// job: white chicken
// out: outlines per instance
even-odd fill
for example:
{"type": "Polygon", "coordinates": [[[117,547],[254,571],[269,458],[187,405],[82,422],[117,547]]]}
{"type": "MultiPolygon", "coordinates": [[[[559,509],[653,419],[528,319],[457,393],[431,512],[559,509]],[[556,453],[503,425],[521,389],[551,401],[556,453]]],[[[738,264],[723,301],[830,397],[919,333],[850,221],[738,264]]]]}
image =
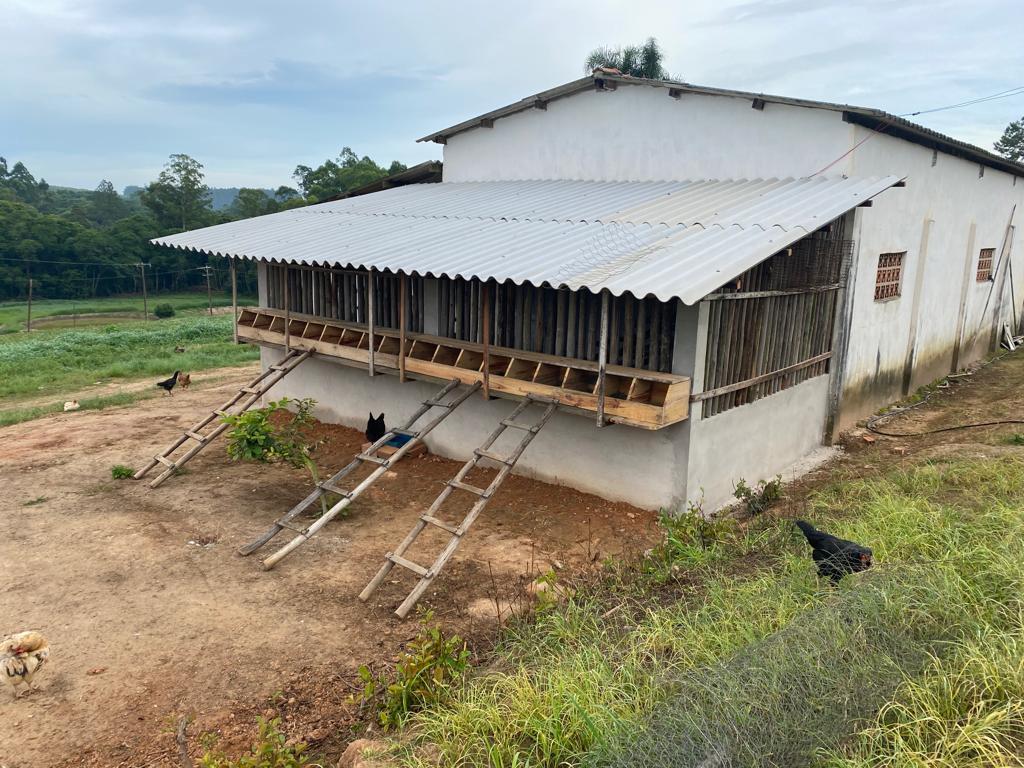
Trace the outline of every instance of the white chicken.
{"type": "Polygon", "coordinates": [[[6,638],[0,643],[0,677],[13,688],[15,700],[20,696],[18,685],[25,685],[29,690],[34,689],[33,677],[49,658],[48,642],[42,634],[36,631],[25,631],[6,638]]]}

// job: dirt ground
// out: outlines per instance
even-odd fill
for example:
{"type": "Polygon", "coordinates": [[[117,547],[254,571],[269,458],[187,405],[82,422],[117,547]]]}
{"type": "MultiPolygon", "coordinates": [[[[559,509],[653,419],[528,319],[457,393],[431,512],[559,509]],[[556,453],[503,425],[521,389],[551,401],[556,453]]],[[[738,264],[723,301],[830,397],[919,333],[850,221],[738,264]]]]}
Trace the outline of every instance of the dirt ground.
{"type": "MultiPolygon", "coordinates": [[[[336,759],[360,721],[349,698],[356,689],[358,665],[386,665],[417,631],[416,620],[399,621],[392,612],[415,582],[400,568],[367,605],[355,596],[460,464],[431,456],[404,460],[341,517],[270,572],[262,571],[257,554],[246,559],[235,553],[312,488],[308,473],[283,467],[229,462],[222,440],[199,455],[186,470],[154,491],[143,482],[110,479],[114,463],[137,467],[254,375],[251,367],[218,372],[220,381],[122,408],[60,414],[0,430],[0,526],[0,635],[34,627],[50,639],[52,658],[38,680],[41,689],[17,701],[0,690],[0,767],[179,766],[173,732],[179,717],[188,716],[193,756],[199,756],[198,734],[214,731],[228,752],[250,742],[256,715],[280,715],[290,736],[312,743],[314,752],[336,759]]],[[[513,476],[502,488],[420,604],[479,650],[487,648],[502,610],[524,606],[524,587],[536,574],[553,568],[584,569],[608,555],[641,551],[657,538],[655,515],[572,490],[513,476]]],[[[318,463],[327,471],[342,467],[359,448],[363,435],[342,427],[318,426],[318,463]]],[[[412,557],[427,563],[441,541],[434,537],[412,557]]]]}

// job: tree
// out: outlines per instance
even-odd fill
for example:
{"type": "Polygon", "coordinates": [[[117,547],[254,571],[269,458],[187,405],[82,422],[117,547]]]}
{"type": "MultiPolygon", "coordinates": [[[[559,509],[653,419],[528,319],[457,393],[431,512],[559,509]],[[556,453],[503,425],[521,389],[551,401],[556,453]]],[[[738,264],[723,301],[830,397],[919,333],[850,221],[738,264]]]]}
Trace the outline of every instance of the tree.
{"type": "Polygon", "coordinates": [[[243,219],[275,212],[279,207],[277,200],[269,196],[262,189],[240,188],[235,200],[230,209],[231,217],[243,219]]]}
{"type": "Polygon", "coordinates": [[[96,189],[91,195],[86,212],[89,221],[99,226],[105,226],[129,215],[128,206],[114,188],[112,183],[107,180],[101,180],[96,189]]]}
{"type": "Polygon", "coordinates": [[[141,202],[163,227],[182,231],[206,225],[211,217],[211,192],[205,183],[202,164],[185,154],[172,154],[157,180],[149,184],[140,194],[141,202]]]}
{"type": "Polygon", "coordinates": [[[634,77],[652,79],[670,79],[670,76],[663,66],[664,54],[655,38],[651,37],[640,46],[629,45],[624,48],[612,48],[602,47],[594,49],[586,58],[584,66],[588,74],[598,67],[609,67],[634,77]]]}
{"type": "Polygon", "coordinates": [[[995,151],[1014,162],[1020,162],[1024,161],[1024,116],[1021,119],[1010,123],[1005,130],[1002,136],[994,145],[995,151]]]}
{"type": "Polygon", "coordinates": [[[396,160],[386,169],[378,165],[368,156],[358,157],[350,147],[344,147],[338,158],[334,160],[329,159],[315,169],[304,165],[297,166],[293,175],[308,203],[313,203],[341,195],[348,191],[372,182],[391,174],[406,170],[406,166],[396,160]]]}

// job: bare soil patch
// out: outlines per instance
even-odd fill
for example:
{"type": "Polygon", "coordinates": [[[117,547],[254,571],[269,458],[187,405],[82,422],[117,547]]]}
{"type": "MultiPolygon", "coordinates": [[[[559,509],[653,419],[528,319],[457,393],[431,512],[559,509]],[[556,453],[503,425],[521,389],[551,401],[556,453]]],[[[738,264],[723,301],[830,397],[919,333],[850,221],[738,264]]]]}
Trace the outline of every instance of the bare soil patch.
{"type": "MultiPolygon", "coordinates": [[[[52,648],[51,666],[40,675],[41,690],[17,702],[0,690],[0,763],[10,768],[178,766],[173,730],[180,715],[192,717],[193,754],[198,733],[217,731],[226,750],[239,749],[252,739],[255,715],[281,715],[288,734],[312,743],[314,752],[336,759],[360,721],[348,698],[355,690],[359,664],[386,665],[419,628],[414,620],[400,621],[391,613],[415,582],[399,569],[367,606],[356,595],[460,463],[432,456],[406,460],[336,521],[270,572],[261,571],[259,557],[242,558],[234,553],[310,490],[309,474],[281,467],[231,463],[222,443],[209,447],[181,474],[154,491],[143,483],[111,480],[112,464],[139,465],[252,376],[251,368],[225,370],[221,382],[122,408],[61,414],[1,429],[0,635],[32,627],[46,633],[52,648]]],[[[583,569],[604,556],[643,551],[658,536],[654,514],[562,487],[513,476],[500,491],[421,604],[479,651],[486,650],[498,624],[495,603],[520,602],[525,574],[554,568],[583,569]]],[[[354,430],[320,424],[318,462],[326,473],[341,467],[359,448],[364,436],[354,430]]],[[[427,546],[413,555],[427,558],[427,546]]]]}

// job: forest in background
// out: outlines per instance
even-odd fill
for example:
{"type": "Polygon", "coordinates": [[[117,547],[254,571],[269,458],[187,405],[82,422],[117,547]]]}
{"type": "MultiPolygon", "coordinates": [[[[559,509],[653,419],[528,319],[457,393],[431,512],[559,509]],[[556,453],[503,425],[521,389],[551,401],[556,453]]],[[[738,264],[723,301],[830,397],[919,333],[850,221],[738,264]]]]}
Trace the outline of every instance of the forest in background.
{"type": "MultiPolygon", "coordinates": [[[[172,154],[157,179],[140,188],[128,188],[129,195],[120,195],[109,181],[102,179],[93,191],[51,185],[35,177],[25,164],[0,158],[0,301],[18,301],[27,298],[30,279],[35,298],[72,299],[101,297],[142,291],[140,264],[145,264],[146,288],[151,292],[180,291],[205,285],[204,266],[212,266],[211,280],[218,289],[226,285],[227,265],[218,259],[211,261],[204,255],[150,245],[151,238],[325,201],[407,167],[396,161],[384,167],[346,147],[336,159],[329,159],[317,167],[298,165],[293,175],[296,187],[281,186],[274,190],[240,188],[228,207],[215,206],[216,192],[206,184],[203,164],[185,154],[172,154]]],[[[255,292],[255,268],[246,261],[239,272],[240,290],[255,292]]]]}

